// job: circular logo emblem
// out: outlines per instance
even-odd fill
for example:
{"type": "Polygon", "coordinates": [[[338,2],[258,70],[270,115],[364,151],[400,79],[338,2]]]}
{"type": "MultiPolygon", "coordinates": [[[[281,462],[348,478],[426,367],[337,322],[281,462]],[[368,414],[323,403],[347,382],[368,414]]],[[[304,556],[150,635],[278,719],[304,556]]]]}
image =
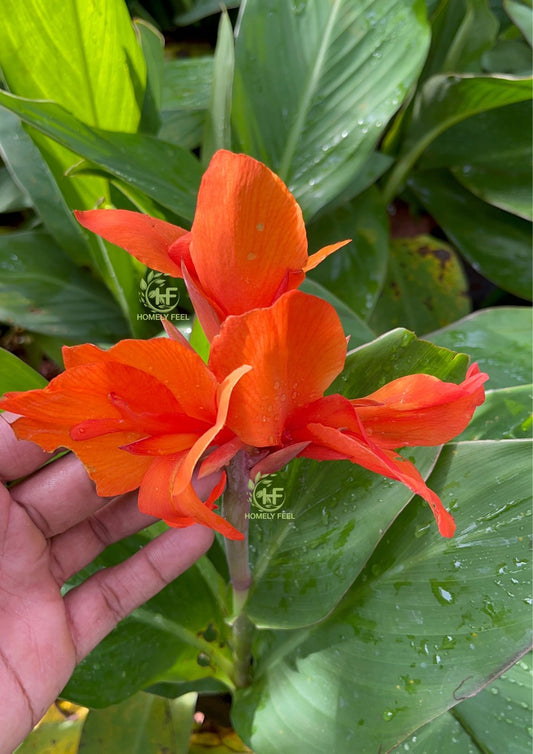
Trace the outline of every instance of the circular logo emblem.
{"type": "Polygon", "coordinates": [[[266,512],[271,512],[279,510],[283,505],[285,501],[285,493],[283,488],[274,486],[275,480],[268,477],[259,480],[253,489],[252,498],[252,505],[259,510],[266,512]]]}
{"type": "Polygon", "coordinates": [[[150,271],[145,278],[140,281],[140,288],[139,297],[141,302],[150,310],[158,314],[165,315],[175,309],[179,302],[179,290],[176,286],[172,285],[165,274],[160,272],[150,271]]]}

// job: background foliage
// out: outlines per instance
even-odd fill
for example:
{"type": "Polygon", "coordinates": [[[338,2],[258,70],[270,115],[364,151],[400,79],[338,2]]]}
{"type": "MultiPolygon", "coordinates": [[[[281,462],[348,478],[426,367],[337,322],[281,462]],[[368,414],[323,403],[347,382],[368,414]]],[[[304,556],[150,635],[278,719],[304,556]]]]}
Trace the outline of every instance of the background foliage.
{"type": "MultiPolygon", "coordinates": [[[[251,546],[254,586],[246,610],[256,625],[254,683],[234,695],[233,722],[238,733],[257,754],[359,751],[528,752],[530,748],[530,534],[531,268],[531,2],[527,0],[251,0],[228,3],[229,16],[210,0],[57,2],[6,0],[1,28],[0,167],[0,391],[35,387],[61,366],[60,345],[89,341],[107,346],[122,337],[159,335],[159,323],[146,319],[139,293],[146,270],[127,254],[81,229],[71,210],[107,206],[136,209],[189,227],[202,172],[217,147],[245,151],[279,172],[301,204],[308,226],[310,250],[348,236],[353,242],[314,271],[306,289],[333,302],[355,349],[336,387],[350,396],[363,395],[396,376],[424,371],[458,382],[468,360],[445,349],[467,353],[490,375],[487,401],[464,434],[446,446],[410,453],[459,522],[455,539],[441,540],[423,503],[396,485],[344,463],[295,462],[277,476],[295,520],[254,522],[251,546]]],[[[95,708],[65,721],[64,712],[38,727],[19,752],[48,752],[52,735],[66,751],[113,751],[113,741],[129,742],[131,750],[184,752],[246,750],[223,725],[189,738],[193,712],[211,694],[233,693],[228,618],[231,612],[223,553],[219,543],[196,566],[127,619],[81,664],[64,693],[68,699],[95,708]]],[[[155,534],[151,529],[110,548],[76,579],[122,559],[155,534]]],[[[191,311],[183,288],[180,305],[191,311]]]]}

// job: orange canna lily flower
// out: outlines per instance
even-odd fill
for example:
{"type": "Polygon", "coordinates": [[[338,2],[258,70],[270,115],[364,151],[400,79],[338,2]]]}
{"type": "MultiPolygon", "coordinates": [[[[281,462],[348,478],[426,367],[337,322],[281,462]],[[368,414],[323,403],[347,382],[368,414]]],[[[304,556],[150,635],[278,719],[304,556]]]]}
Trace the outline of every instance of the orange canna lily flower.
{"type": "MultiPolygon", "coordinates": [[[[273,473],[297,455],[323,460],[347,459],[371,471],[401,482],[429,503],[443,536],[452,537],[455,527],[453,519],[434,492],[428,488],[414,465],[394,451],[407,445],[437,445],[447,441],[467,427],[475,408],[484,401],[483,383],[487,378],[474,363],[460,386],[426,375],[413,375],[395,380],[366,398],[350,400],[340,395],[324,396],[324,392],[343,368],[346,352],[346,340],[335,310],[326,302],[298,291],[292,291],[281,297],[269,309],[258,309],[242,316],[228,318],[212,343],[209,366],[219,380],[225,378],[244,362],[253,368],[239,380],[232,392],[226,423],[245,444],[265,449],[263,456],[252,470],[251,475],[273,473]]],[[[208,457],[200,468],[200,475],[210,473],[211,462],[208,457]]]]}
{"type": "Polygon", "coordinates": [[[200,522],[231,539],[243,539],[243,534],[214,512],[215,500],[221,495],[225,481],[225,473],[205,503],[200,500],[192,485],[192,474],[199,459],[211,447],[233,442],[234,453],[241,447],[225,424],[231,394],[239,380],[249,368],[240,366],[219,383],[197,354],[186,345],[166,339],[155,339],[148,341],[125,340],[105,351],[89,344],[63,349],[66,370],[43,389],[8,393],[0,400],[0,407],[22,415],[13,425],[18,438],[32,440],[49,452],[61,447],[71,448],[82,461],[102,496],[114,496],[139,488],[139,507],[144,512],[162,519],[172,526],[181,527],[200,522]]]}
{"type": "Polygon", "coordinates": [[[83,226],[124,249],[151,268],[185,279],[193,305],[209,340],[215,336],[226,317],[232,314],[242,314],[253,309],[270,306],[284,293],[298,287],[305,277],[305,273],[319,264],[324,258],[350,241],[346,240],[326,247],[308,257],[306,229],[300,207],[281,179],[263,164],[246,155],[219,150],[214,155],[203,177],[199,191],[194,221],[190,232],[161,220],[127,210],[93,210],[74,213],[83,226]]]}
{"type": "Polygon", "coordinates": [[[400,447],[437,445],[447,442],[462,432],[473,414],[474,408],[484,402],[484,384],[489,376],[480,372],[478,365],[474,363],[469,367],[464,381],[459,385],[444,382],[433,376],[425,374],[414,374],[394,380],[363,399],[349,401],[356,409],[369,437],[375,437],[381,447],[391,449],[400,447]]]}

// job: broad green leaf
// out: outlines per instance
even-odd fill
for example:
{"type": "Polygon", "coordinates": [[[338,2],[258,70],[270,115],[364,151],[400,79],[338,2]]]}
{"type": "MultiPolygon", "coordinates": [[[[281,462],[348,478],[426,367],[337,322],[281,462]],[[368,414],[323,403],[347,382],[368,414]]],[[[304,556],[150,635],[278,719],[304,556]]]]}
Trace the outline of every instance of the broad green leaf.
{"type": "Polygon", "coordinates": [[[433,720],[415,731],[401,744],[390,750],[391,754],[403,754],[407,751],[411,754],[487,754],[479,749],[471,736],[454,716],[454,710],[440,715],[433,720]]]}
{"type": "Polygon", "coordinates": [[[210,101],[206,116],[202,149],[202,161],[206,168],[216,149],[231,149],[231,106],[234,66],[234,49],[233,30],[227,12],[223,12],[220,19],[217,42],[214,58],[214,67],[210,101]]]}
{"type": "Polygon", "coordinates": [[[177,110],[193,111],[198,110],[206,110],[209,105],[214,68],[214,59],[211,55],[185,59],[176,59],[165,61],[163,72],[162,91],[162,112],[177,110]]]}
{"type": "Polygon", "coordinates": [[[532,292],[531,257],[531,223],[521,218],[494,207],[479,199],[468,191],[446,170],[418,173],[409,180],[409,184],[429,212],[433,216],[452,243],[466,258],[475,269],[498,286],[520,297],[530,300],[532,292]]]}
{"type": "Polygon", "coordinates": [[[69,343],[77,343],[89,340],[96,342],[112,342],[128,334],[128,330],[119,310],[103,285],[94,279],[90,273],[79,269],[68,259],[47,234],[37,231],[29,231],[0,235],[0,320],[13,323],[32,331],[64,338],[69,343]]]}
{"type": "Polygon", "coordinates": [[[16,212],[31,208],[32,202],[30,198],[26,193],[14,180],[5,166],[0,166],[0,213],[5,213],[16,212]]]}
{"type": "Polygon", "coordinates": [[[139,299],[139,285],[145,267],[125,251],[97,236],[96,241],[100,250],[100,268],[103,276],[117,303],[128,326],[129,334],[135,337],[147,336],[149,329],[143,323],[142,316],[144,310],[139,299]]]}
{"type": "Polygon", "coordinates": [[[439,135],[453,125],[480,112],[531,99],[531,79],[498,76],[438,75],[428,80],[416,96],[412,122],[404,143],[404,151],[411,148],[415,142],[423,141],[418,147],[419,154],[439,135]]]}
{"type": "Polygon", "coordinates": [[[138,693],[117,705],[113,705],[105,709],[90,711],[83,727],[79,748],[79,754],[100,754],[105,751],[114,752],[124,751],[133,754],[188,754],[189,737],[192,726],[196,694],[192,694],[186,701],[185,708],[183,699],[169,700],[150,694],[138,693]]]}
{"type": "MultiPolygon", "coordinates": [[[[92,707],[103,707],[126,699],[139,690],[155,684],[188,684],[191,691],[191,685],[204,679],[214,679],[219,689],[224,684],[231,687],[231,654],[227,644],[228,630],[225,620],[224,606],[215,593],[216,587],[208,577],[211,569],[204,558],[154,597],[120,623],[77,668],[63,693],[64,697],[92,707]]],[[[151,535],[145,532],[128,538],[110,547],[88,567],[68,583],[70,587],[75,586],[96,570],[122,561],[148,542],[151,535]]]]}
{"type": "Polygon", "coordinates": [[[139,39],[145,60],[147,76],[139,130],[156,135],[161,125],[160,115],[162,96],[162,84],[164,64],[164,51],[165,41],[163,35],[153,26],[145,21],[137,19],[134,23],[135,29],[139,39]]]}
{"type": "MultiPolygon", "coordinates": [[[[250,530],[251,554],[254,581],[246,609],[253,621],[261,626],[286,627],[304,626],[319,620],[330,612],[357,575],[390,524],[413,495],[402,485],[366,471],[348,462],[322,462],[299,460],[290,463],[287,468],[273,477],[273,485],[281,491],[284,504],[271,518],[263,516],[254,507],[250,530]]],[[[343,377],[335,385],[348,397],[365,396],[382,384],[402,375],[426,370],[443,379],[463,379],[467,358],[417,340],[412,333],[396,331],[351,353],[343,377]]],[[[423,476],[427,476],[438,456],[438,448],[423,448],[406,452],[415,462],[423,476]]]]}
{"type": "Polygon", "coordinates": [[[522,385],[529,385],[531,381],[532,360],[531,343],[531,309],[524,307],[500,307],[478,311],[463,319],[427,336],[429,340],[443,347],[467,352],[479,365],[481,370],[489,374],[490,380],[485,387],[493,390],[522,385]]]}
{"type": "Polygon", "coordinates": [[[28,0],[22,5],[16,0],[4,0],[0,42],[2,70],[9,89],[16,94],[33,99],[52,99],[87,124],[114,131],[134,131],[139,121],[146,75],[144,60],[129,17],[125,3],[99,0],[90,5],[83,0],[72,0],[67,4],[53,0],[28,0]]]}
{"type": "Polygon", "coordinates": [[[508,74],[518,76],[530,76],[532,71],[531,48],[525,40],[521,39],[504,39],[500,38],[492,49],[484,54],[483,59],[483,68],[487,73],[504,74],[508,74]]]}
{"type": "Polygon", "coordinates": [[[53,103],[25,100],[0,91],[0,102],[26,122],[62,144],[66,145],[81,156],[107,170],[112,175],[128,183],[178,214],[192,221],[201,173],[200,164],[193,155],[184,149],[147,135],[118,133],[88,127],[61,107],[53,103]]]}
{"type": "Polygon", "coordinates": [[[440,3],[439,9],[432,21],[432,42],[423,73],[424,80],[433,74],[460,71],[480,71],[479,60],[483,52],[494,45],[499,25],[489,6],[488,0],[446,0],[440,3]]]}
{"type": "Polygon", "coordinates": [[[528,540],[530,507],[531,441],[509,441],[450,444],[443,449],[429,483],[453,512],[458,526],[454,539],[440,538],[428,507],[415,499],[392,525],[363,572],[328,619],[303,631],[263,632],[256,646],[256,682],[248,689],[237,693],[232,713],[237,731],[257,754],[276,754],[290,746],[291,754],[313,754],[387,751],[407,738],[423,724],[476,693],[526,651],[531,643],[530,601],[531,579],[528,540]]]}
{"type": "Polygon", "coordinates": [[[311,277],[319,282],[344,302],[363,319],[367,319],[374,307],[385,278],[389,250],[388,229],[388,220],[386,209],[375,186],[361,194],[354,200],[334,210],[322,215],[308,226],[309,248],[314,251],[329,244],[346,239],[353,240],[350,244],[340,249],[324,261],[311,273],[311,277]]]}
{"type": "MultiPolygon", "coordinates": [[[[495,14],[500,24],[501,35],[502,34],[506,36],[513,31],[511,22],[503,7],[502,0],[488,0],[492,11],[495,14]]],[[[525,1],[529,3],[529,0],[525,1]]]]}
{"type": "Polygon", "coordinates": [[[427,11],[429,16],[432,17],[435,12],[441,1],[442,0],[426,0],[427,11]]]}
{"type": "MultiPolygon", "coordinates": [[[[439,341],[438,345],[444,345],[444,348],[433,349],[427,341],[417,339],[415,334],[402,328],[398,328],[379,337],[374,341],[349,352],[343,372],[332,385],[329,392],[339,392],[351,398],[362,397],[373,392],[386,383],[405,375],[418,373],[431,374],[448,381],[458,383],[464,379],[469,360],[468,355],[448,350],[449,346],[439,341]]],[[[456,351],[464,351],[469,355],[470,349],[457,346],[456,351]]]]}
{"type": "Polygon", "coordinates": [[[527,160],[527,154],[524,159],[512,164],[497,159],[489,166],[466,165],[452,170],[456,179],[479,198],[497,207],[531,221],[533,217],[533,196],[527,160]]]}
{"type": "Polygon", "coordinates": [[[355,3],[350,0],[306,0],[248,0],[242,7],[236,42],[236,62],[232,119],[238,148],[271,166],[291,188],[308,219],[345,190],[374,149],[388,121],[392,117],[421,68],[429,42],[424,3],[410,0],[375,0],[370,3],[355,3]]]}
{"type": "Polygon", "coordinates": [[[406,133],[396,165],[392,171],[384,188],[385,201],[391,201],[402,186],[407,175],[428,146],[441,134],[449,128],[478,113],[518,102],[531,100],[531,79],[506,76],[447,75],[434,75],[427,80],[415,97],[411,120],[406,133]]]}
{"type": "Polygon", "coordinates": [[[381,295],[369,321],[375,332],[383,332],[398,326],[404,326],[421,334],[443,326],[469,313],[468,284],[463,269],[453,248],[444,242],[429,236],[419,236],[411,238],[395,239],[391,241],[388,271],[381,295]]]}
{"type": "Polygon", "coordinates": [[[200,147],[204,131],[206,114],[206,110],[171,110],[161,112],[162,120],[162,124],[158,136],[162,140],[186,149],[194,150],[200,147]]]}
{"type": "Polygon", "coordinates": [[[503,0],[503,6],[510,17],[526,38],[530,46],[533,46],[533,9],[525,4],[514,0],[503,0]]]}
{"type": "Polygon", "coordinates": [[[531,137],[532,126],[530,121],[531,103],[526,101],[499,107],[479,113],[451,127],[439,135],[424,152],[418,164],[419,169],[424,170],[445,167],[456,167],[469,164],[473,165],[490,164],[491,160],[507,161],[513,165],[521,160],[530,161],[532,152],[531,137]]]}
{"type": "Polygon", "coordinates": [[[197,58],[185,59],[177,59],[165,62],[163,74],[162,108],[161,115],[162,125],[159,132],[159,138],[192,150],[200,145],[205,125],[206,112],[209,106],[211,89],[214,72],[214,62],[213,57],[202,56],[197,58]]]}
{"type": "Polygon", "coordinates": [[[0,395],[8,391],[37,389],[46,386],[47,380],[23,361],[7,350],[0,348],[0,395]]]}
{"type": "Polygon", "coordinates": [[[76,221],[44,159],[16,116],[4,109],[0,114],[0,149],[8,165],[30,196],[45,228],[68,256],[78,266],[92,266],[106,283],[122,310],[126,322],[130,323],[130,333],[141,336],[145,329],[136,327],[136,314],[138,310],[137,291],[140,274],[138,265],[129,255],[120,252],[95,237],[90,238],[76,221]]]}
{"type": "Polygon", "coordinates": [[[507,439],[531,437],[533,421],[531,411],[533,396],[533,387],[529,385],[522,385],[513,387],[487,391],[485,403],[477,409],[473,419],[458,439],[463,440],[507,439]]]}
{"type": "Polygon", "coordinates": [[[47,164],[32,140],[23,128],[18,117],[6,110],[1,110],[0,115],[0,154],[17,182],[29,197],[45,228],[71,259],[78,265],[90,263],[90,251],[84,235],[66,202],[47,164]]]}
{"type": "MultiPolygon", "coordinates": [[[[262,628],[302,628],[322,619],[332,610],[356,578],[388,527],[413,496],[412,492],[402,485],[367,471],[347,461],[320,462],[294,459],[285,470],[271,477],[284,507],[269,514],[251,507],[250,536],[250,554],[253,582],[245,609],[253,622],[262,628]]],[[[438,449],[425,448],[407,453],[423,476],[427,477],[437,459],[438,449]]]]}
{"type": "Polygon", "coordinates": [[[356,347],[372,340],[376,335],[361,318],[348,306],[333,294],[329,289],[322,286],[314,280],[307,278],[300,287],[302,291],[328,301],[335,309],[340,319],[345,333],[350,339],[349,343],[351,347],[356,347]]]}
{"type": "Polygon", "coordinates": [[[378,151],[373,151],[369,155],[352,180],[342,192],[331,202],[325,204],[318,213],[319,217],[325,215],[350,201],[366,190],[371,188],[384,173],[391,167],[395,159],[391,156],[378,151]]]}
{"type": "MultiPolygon", "coordinates": [[[[124,182],[117,178],[111,177],[111,198],[113,206],[142,212],[178,225],[182,222],[181,218],[173,213],[167,208],[163,208],[160,204],[150,198],[143,192],[135,188],[130,184],[124,182]],[[121,198],[117,198],[116,188],[121,198]]],[[[75,170],[71,171],[74,176],[84,172],[105,174],[105,172],[95,167],[91,167],[91,163],[85,161],[76,166],[75,170]]]]}
{"type": "Polygon", "coordinates": [[[472,736],[482,751],[494,752],[511,751],[515,754],[530,754],[532,742],[531,726],[532,706],[531,699],[532,673],[531,652],[506,671],[503,675],[473,698],[463,702],[453,710],[454,716],[464,729],[471,732],[472,736]]]}
{"type": "MultiPolygon", "coordinates": [[[[138,126],[144,94],[146,74],[144,59],[125,4],[120,0],[109,2],[98,0],[90,4],[80,0],[73,0],[66,5],[58,0],[28,0],[22,8],[16,0],[7,0],[3,7],[3,21],[0,31],[0,62],[8,90],[21,97],[55,101],[83,123],[114,131],[134,132],[138,126]]],[[[70,208],[90,209],[103,197],[108,197],[106,180],[85,176],[74,181],[65,177],[66,170],[77,160],[67,145],[56,144],[45,136],[30,129],[30,134],[47,163],[66,202],[70,208]]],[[[105,278],[105,265],[101,263],[99,246],[90,239],[94,267],[105,278]]]]}
{"type": "Polygon", "coordinates": [[[458,180],[477,196],[500,208],[529,220],[533,219],[532,209],[533,203],[531,182],[532,138],[531,103],[522,102],[478,114],[447,130],[432,143],[421,158],[418,168],[425,169],[450,166],[458,180]]]}
{"type": "MultiPolygon", "coordinates": [[[[54,99],[80,119],[80,129],[90,129],[85,124],[99,125],[114,130],[134,131],[138,125],[146,75],[144,60],[125,6],[119,2],[105,4],[98,0],[99,12],[76,0],[63,11],[60,5],[30,0],[24,7],[24,21],[14,7],[0,35],[4,42],[2,65],[8,86],[18,94],[45,100],[54,99]],[[99,41],[99,55],[93,55],[95,40],[99,41]],[[65,67],[64,50],[69,50],[69,64],[65,67]]],[[[32,131],[34,145],[18,124],[12,124],[11,117],[6,122],[8,131],[1,134],[7,161],[14,160],[13,170],[34,200],[45,227],[76,264],[89,266],[105,281],[122,310],[125,320],[130,323],[129,333],[140,335],[145,330],[136,327],[138,273],[130,260],[118,256],[115,263],[113,249],[82,232],[68,208],[87,209],[108,196],[107,182],[102,179],[84,176],[73,181],[63,175],[77,158],[71,151],[32,131]]],[[[62,308],[65,321],[69,320],[68,308],[62,308]]],[[[104,305],[104,315],[111,307],[111,303],[104,305]]],[[[21,316],[13,311],[12,317],[21,316]]]]}
{"type": "Polygon", "coordinates": [[[531,654],[528,654],[472,699],[468,699],[416,731],[406,742],[393,750],[394,754],[408,751],[414,754],[478,754],[498,754],[504,751],[511,751],[515,754],[529,754],[531,748],[531,654]]]}

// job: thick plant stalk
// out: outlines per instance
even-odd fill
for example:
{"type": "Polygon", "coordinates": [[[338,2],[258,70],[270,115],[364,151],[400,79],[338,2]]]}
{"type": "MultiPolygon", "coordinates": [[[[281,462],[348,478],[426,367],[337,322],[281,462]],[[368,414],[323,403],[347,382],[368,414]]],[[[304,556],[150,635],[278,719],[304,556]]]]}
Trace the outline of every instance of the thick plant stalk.
{"type": "Polygon", "coordinates": [[[232,525],[244,534],[244,539],[239,541],[226,539],[226,554],[233,591],[233,646],[235,683],[239,689],[250,684],[251,650],[251,641],[253,633],[253,625],[243,610],[252,580],[249,564],[249,553],[248,536],[249,520],[246,515],[250,508],[250,497],[248,485],[249,477],[250,459],[246,451],[240,451],[230,463],[227,473],[228,480],[224,500],[224,516],[232,525]]]}

